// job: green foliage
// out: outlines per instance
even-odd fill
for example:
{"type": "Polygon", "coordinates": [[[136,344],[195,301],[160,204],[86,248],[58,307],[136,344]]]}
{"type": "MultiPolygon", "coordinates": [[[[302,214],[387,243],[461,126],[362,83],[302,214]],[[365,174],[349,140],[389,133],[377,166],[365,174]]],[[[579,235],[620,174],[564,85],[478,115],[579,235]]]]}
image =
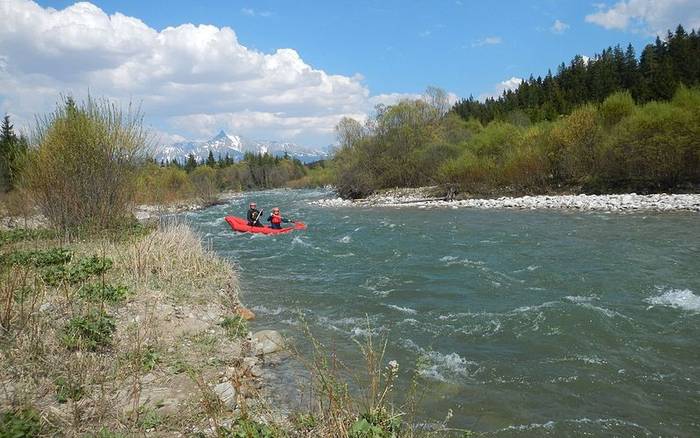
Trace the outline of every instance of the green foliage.
{"type": "Polygon", "coordinates": [[[349,438],[394,438],[399,436],[401,425],[400,417],[396,416],[390,416],[385,410],[381,409],[373,412],[369,412],[364,414],[352,424],[349,433],[349,438]]]}
{"type": "Polygon", "coordinates": [[[139,426],[145,430],[157,428],[161,424],[163,420],[159,413],[154,409],[145,406],[140,408],[139,417],[139,426]]]}
{"type": "Polygon", "coordinates": [[[0,230],[0,245],[28,240],[51,239],[56,237],[56,232],[48,229],[31,229],[17,228],[19,229],[0,230]]]}
{"type": "Polygon", "coordinates": [[[8,254],[0,255],[0,264],[11,265],[17,265],[39,267],[43,267],[55,265],[61,265],[70,261],[73,255],[73,252],[60,248],[52,248],[47,250],[25,251],[14,251],[8,254]]]}
{"type": "Polygon", "coordinates": [[[635,105],[630,92],[613,93],[599,105],[586,104],[571,110],[570,114],[551,122],[544,121],[525,127],[502,120],[495,120],[485,126],[474,120],[458,124],[449,115],[437,120],[427,117],[420,119],[413,113],[422,108],[421,104],[390,107],[378,112],[377,120],[371,121],[361,137],[345,136],[359,139],[339,151],[334,160],[336,168],[336,185],[341,196],[350,198],[367,196],[377,190],[399,186],[441,184],[475,194],[495,195],[508,194],[536,194],[564,188],[591,192],[612,191],[658,191],[697,186],[700,182],[700,88],[679,87],[671,101],[635,105]],[[390,116],[389,123],[381,118],[390,116]],[[423,139],[413,142],[413,137],[423,139]]]}
{"type": "Polygon", "coordinates": [[[142,158],[148,142],[146,133],[142,128],[142,117],[139,111],[131,108],[125,113],[115,105],[106,100],[96,100],[89,97],[86,102],[79,105],[69,96],[62,101],[54,112],[38,120],[35,136],[37,147],[30,155],[26,174],[28,186],[44,215],[55,225],[61,228],[87,226],[99,229],[105,228],[129,215],[129,207],[132,201],[135,170],[142,158]]]}
{"type": "Polygon", "coordinates": [[[21,409],[3,412],[0,418],[0,438],[9,438],[32,437],[40,436],[41,428],[41,423],[39,413],[31,407],[21,409]]]}
{"type": "Polygon", "coordinates": [[[228,336],[232,338],[242,338],[246,336],[249,330],[247,321],[243,317],[239,315],[235,315],[233,316],[225,316],[222,322],[218,323],[226,330],[228,336]]]}
{"type": "Polygon", "coordinates": [[[65,347],[72,350],[76,349],[92,351],[111,345],[112,336],[116,328],[114,318],[103,311],[96,310],[92,310],[85,314],[71,318],[64,327],[61,337],[61,340],[65,347]]]}
{"type": "Polygon", "coordinates": [[[25,165],[28,146],[28,142],[24,136],[17,136],[11,123],[9,115],[5,115],[0,126],[0,192],[10,191],[18,186],[25,165]]]}
{"type": "Polygon", "coordinates": [[[282,436],[269,426],[255,421],[249,418],[243,417],[236,420],[234,424],[229,428],[221,427],[217,430],[218,436],[228,438],[274,438],[282,436]]]}
{"type": "Polygon", "coordinates": [[[587,103],[600,103],[613,93],[624,91],[638,103],[670,99],[679,85],[694,86],[700,85],[700,34],[695,31],[688,33],[679,25],[674,34],[669,32],[664,42],[659,38],[652,44],[647,45],[638,60],[631,44],[624,51],[620,46],[610,47],[593,56],[589,62],[578,55],[567,64],[562,63],[554,74],[550,72],[544,77],[531,77],[520,84],[516,90],[507,90],[498,99],[490,98],[481,103],[472,97],[463,100],[454,105],[453,111],[466,120],[475,118],[486,124],[494,120],[507,120],[515,124],[514,114],[528,115],[526,122],[555,121],[563,114],[568,114],[577,107],[587,103]]]}
{"type": "MultiPolygon", "coordinates": [[[[56,286],[62,283],[67,283],[74,284],[82,282],[93,276],[100,275],[111,269],[113,263],[111,259],[97,256],[91,256],[80,259],[76,264],[69,265],[52,266],[42,271],[42,279],[49,285],[56,286]]],[[[117,295],[122,291],[116,291],[117,295]]]]}
{"type": "Polygon", "coordinates": [[[117,303],[126,300],[129,292],[127,287],[122,285],[116,285],[106,284],[99,282],[95,282],[82,285],[77,294],[82,298],[94,302],[102,302],[104,301],[112,303],[117,303]]]}
{"type": "Polygon", "coordinates": [[[56,393],[56,400],[60,403],[65,403],[70,400],[75,401],[81,400],[84,394],[84,390],[80,384],[72,380],[72,379],[61,376],[55,379],[54,381],[56,393]]]}

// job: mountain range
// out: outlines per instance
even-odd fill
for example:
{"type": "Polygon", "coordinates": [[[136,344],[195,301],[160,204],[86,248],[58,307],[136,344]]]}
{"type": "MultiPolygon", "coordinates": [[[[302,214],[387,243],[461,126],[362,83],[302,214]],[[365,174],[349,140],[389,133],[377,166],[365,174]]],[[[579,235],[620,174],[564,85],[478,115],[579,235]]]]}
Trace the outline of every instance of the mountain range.
{"type": "Polygon", "coordinates": [[[155,158],[158,162],[177,160],[184,163],[190,153],[200,162],[206,160],[211,150],[215,159],[223,158],[227,155],[235,161],[240,161],[247,152],[262,154],[266,153],[276,156],[282,156],[286,153],[291,157],[296,158],[305,163],[309,163],[328,158],[329,154],[328,150],[312,149],[288,142],[257,140],[250,140],[237,135],[230,135],[221,130],[218,134],[206,141],[183,141],[161,146],[156,149],[155,158]]]}

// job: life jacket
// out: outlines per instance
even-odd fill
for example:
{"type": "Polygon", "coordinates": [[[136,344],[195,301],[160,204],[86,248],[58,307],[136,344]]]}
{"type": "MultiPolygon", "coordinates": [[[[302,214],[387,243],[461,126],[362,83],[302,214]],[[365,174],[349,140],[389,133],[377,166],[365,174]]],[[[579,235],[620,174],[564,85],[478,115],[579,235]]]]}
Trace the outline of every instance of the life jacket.
{"type": "Polygon", "coordinates": [[[281,224],[282,223],[282,219],[281,215],[277,215],[273,214],[271,216],[271,223],[277,225],[281,224]]]}

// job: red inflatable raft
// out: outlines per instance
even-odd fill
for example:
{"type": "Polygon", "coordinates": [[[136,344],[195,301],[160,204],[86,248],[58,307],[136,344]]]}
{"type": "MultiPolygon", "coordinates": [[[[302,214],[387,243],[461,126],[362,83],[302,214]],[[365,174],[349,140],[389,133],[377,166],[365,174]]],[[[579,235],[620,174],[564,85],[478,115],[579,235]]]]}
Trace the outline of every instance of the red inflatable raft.
{"type": "Polygon", "coordinates": [[[266,234],[276,234],[287,233],[296,230],[303,230],[307,228],[305,224],[301,222],[295,222],[292,227],[286,227],[279,229],[274,229],[267,226],[260,227],[250,226],[247,224],[247,220],[239,217],[231,216],[227,216],[225,219],[234,231],[241,232],[259,233],[266,234]]]}

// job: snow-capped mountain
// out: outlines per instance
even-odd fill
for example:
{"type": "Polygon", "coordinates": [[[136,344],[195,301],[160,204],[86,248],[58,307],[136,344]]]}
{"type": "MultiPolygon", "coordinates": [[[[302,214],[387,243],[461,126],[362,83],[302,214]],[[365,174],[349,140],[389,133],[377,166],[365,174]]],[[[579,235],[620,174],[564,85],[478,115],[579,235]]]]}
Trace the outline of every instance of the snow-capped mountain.
{"type": "Polygon", "coordinates": [[[217,135],[206,141],[184,141],[162,146],[157,149],[155,155],[156,161],[171,161],[175,159],[183,162],[191,152],[200,161],[206,160],[210,150],[216,159],[228,156],[235,161],[241,160],[246,152],[261,153],[267,153],[277,156],[282,156],[286,153],[306,163],[317,161],[328,157],[327,151],[309,149],[289,142],[254,140],[248,140],[236,135],[229,135],[222,130],[217,135]]]}

